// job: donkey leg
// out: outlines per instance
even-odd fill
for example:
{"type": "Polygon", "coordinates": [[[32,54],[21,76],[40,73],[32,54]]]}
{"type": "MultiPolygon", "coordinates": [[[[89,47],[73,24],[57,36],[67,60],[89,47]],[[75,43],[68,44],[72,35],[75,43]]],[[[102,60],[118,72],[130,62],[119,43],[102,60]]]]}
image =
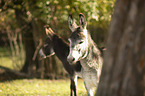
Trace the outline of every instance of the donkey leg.
{"type": "Polygon", "coordinates": [[[74,96],[77,96],[77,76],[73,76],[71,79],[71,96],[73,95],[74,92],[74,96]]]}
{"type": "Polygon", "coordinates": [[[95,89],[93,85],[92,87],[89,83],[90,82],[84,82],[87,92],[88,96],[94,96],[95,89]]]}
{"type": "Polygon", "coordinates": [[[70,96],[73,96],[73,92],[72,87],[73,83],[72,85],[72,81],[71,79],[70,89],[70,93],[71,91],[70,96]]]}

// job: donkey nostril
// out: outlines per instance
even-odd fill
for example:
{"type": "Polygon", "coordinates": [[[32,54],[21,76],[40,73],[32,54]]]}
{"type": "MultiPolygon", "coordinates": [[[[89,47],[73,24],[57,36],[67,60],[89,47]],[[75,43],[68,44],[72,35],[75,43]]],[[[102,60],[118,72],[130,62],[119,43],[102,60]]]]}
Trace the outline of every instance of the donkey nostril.
{"type": "Polygon", "coordinates": [[[72,61],[75,61],[75,58],[73,58],[72,61]]]}
{"type": "Polygon", "coordinates": [[[74,62],[75,60],[75,58],[71,58],[67,57],[67,61],[70,63],[74,62]]]}

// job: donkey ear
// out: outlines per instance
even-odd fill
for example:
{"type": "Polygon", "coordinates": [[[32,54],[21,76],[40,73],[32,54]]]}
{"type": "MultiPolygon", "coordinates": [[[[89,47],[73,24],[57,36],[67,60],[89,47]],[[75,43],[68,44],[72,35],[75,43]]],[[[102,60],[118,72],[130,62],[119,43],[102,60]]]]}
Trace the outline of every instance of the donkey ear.
{"type": "Polygon", "coordinates": [[[85,29],[87,25],[85,16],[81,13],[79,15],[79,20],[80,26],[84,29],[85,29]]]}
{"type": "Polygon", "coordinates": [[[74,21],[71,13],[68,18],[68,20],[69,28],[70,28],[72,32],[74,32],[76,27],[77,27],[77,25],[74,21]]]}
{"type": "Polygon", "coordinates": [[[49,36],[47,35],[53,36],[53,34],[55,34],[51,28],[50,29],[49,25],[45,25],[44,28],[45,26],[46,35],[49,36]]]}

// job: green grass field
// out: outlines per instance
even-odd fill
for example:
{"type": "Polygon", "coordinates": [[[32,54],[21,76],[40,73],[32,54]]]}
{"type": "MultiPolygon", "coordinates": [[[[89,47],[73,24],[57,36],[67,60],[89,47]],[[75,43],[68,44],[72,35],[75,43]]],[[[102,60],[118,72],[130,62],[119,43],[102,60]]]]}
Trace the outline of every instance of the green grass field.
{"type": "MultiPolygon", "coordinates": [[[[70,81],[69,79],[61,80],[56,80],[38,79],[21,79],[19,80],[14,80],[10,81],[0,82],[0,96],[70,96],[70,81]]],[[[0,66],[3,66],[12,69],[18,70],[21,68],[17,66],[15,68],[14,64],[18,62],[14,62],[13,63],[10,52],[10,48],[1,48],[0,46],[0,66]]],[[[78,89],[77,87],[78,92],[78,96],[87,96],[87,93],[83,83],[82,79],[78,79],[78,89]]],[[[19,65],[21,66],[21,61],[19,65]]],[[[17,58],[13,58],[16,59],[18,61],[17,58]]]]}
{"type": "MultiPolygon", "coordinates": [[[[46,80],[40,79],[24,79],[20,80],[16,80],[12,81],[0,82],[0,96],[69,96],[70,94],[70,83],[69,79],[63,80],[48,80],[44,79],[46,80]]],[[[87,96],[87,93],[85,89],[83,81],[80,79],[78,79],[78,89],[77,87],[78,92],[78,96],[87,96]]]]}

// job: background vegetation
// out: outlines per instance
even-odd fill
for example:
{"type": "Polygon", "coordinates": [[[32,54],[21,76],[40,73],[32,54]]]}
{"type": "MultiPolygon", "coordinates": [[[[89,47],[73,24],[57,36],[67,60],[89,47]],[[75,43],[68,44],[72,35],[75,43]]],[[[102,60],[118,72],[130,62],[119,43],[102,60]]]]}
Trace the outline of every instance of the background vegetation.
{"type": "MultiPolygon", "coordinates": [[[[45,78],[54,79],[63,78],[67,75],[61,63],[56,56],[42,60],[40,60],[39,54],[34,62],[32,59],[33,55],[36,48],[40,41],[44,41],[46,37],[44,29],[44,25],[49,24],[53,30],[67,41],[67,39],[71,32],[68,27],[67,21],[69,13],[72,13],[77,22],[78,20],[78,14],[81,13],[85,14],[88,23],[87,29],[89,30],[94,41],[97,43],[98,47],[102,47],[107,46],[107,49],[102,70],[102,72],[96,95],[99,96],[103,94],[110,96],[114,95],[133,96],[144,96],[144,86],[145,78],[144,80],[145,68],[145,43],[145,32],[144,28],[145,24],[145,16],[144,12],[145,8],[145,0],[117,0],[116,3],[115,12],[113,9],[115,0],[0,0],[0,95],[7,95],[11,94],[16,95],[22,94],[35,95],[53,95],[57,95],[62,94],[60,96],[69,94],[69,86],[68,80],[58,80],[60,81],[53,80],[49,80],[45,81],[45,79],[30,79],[33,78],[45,78]],[[112,12],[114,11],[114,15],[111,24],[109,23],[112,17],[112,12]],[[107,32],[109,24],[110,25],[109,31],[107,32]],[[60,90],[64,88],[67,90],[60,90]],[[14,80],[16,79],[22,79],[20,80],[14,80]]],[[[78,89],[80,95],[86,95],[86,91],[78,89]]],[[[78,85],[83,84],[80,79],[78,85]]],[[[82,89],[85,87],[78,87],[82,89]]]]}
{"type": "Polygon", "coordinates": [[[87,19],[88,29],[91,33],[92,37],[99,47],[103,47],[105,46],[107,31],[112,14],[115,0],[61,0],[0,0],[0,48],[0,65],[3,66],[8,67],[12,69],[20,71],[34,77],[41,78],[58,78],[64,76],[66,76],[66,73],[57,57],[55,56],[42,60],[41,61],[39,56],[38,55],[35,61],[32,60],[33,55],[36,48],[39,43],[40,39],[44,41],[46,37],[43,25],[49,24],[53,30],[67,41],[67,39],[71,33],[68,27],[67,21],[69,13],[73,14],[74,18],[78,21],[78,14],[81,13],[85,14],[85,15],[87,19]]]}

